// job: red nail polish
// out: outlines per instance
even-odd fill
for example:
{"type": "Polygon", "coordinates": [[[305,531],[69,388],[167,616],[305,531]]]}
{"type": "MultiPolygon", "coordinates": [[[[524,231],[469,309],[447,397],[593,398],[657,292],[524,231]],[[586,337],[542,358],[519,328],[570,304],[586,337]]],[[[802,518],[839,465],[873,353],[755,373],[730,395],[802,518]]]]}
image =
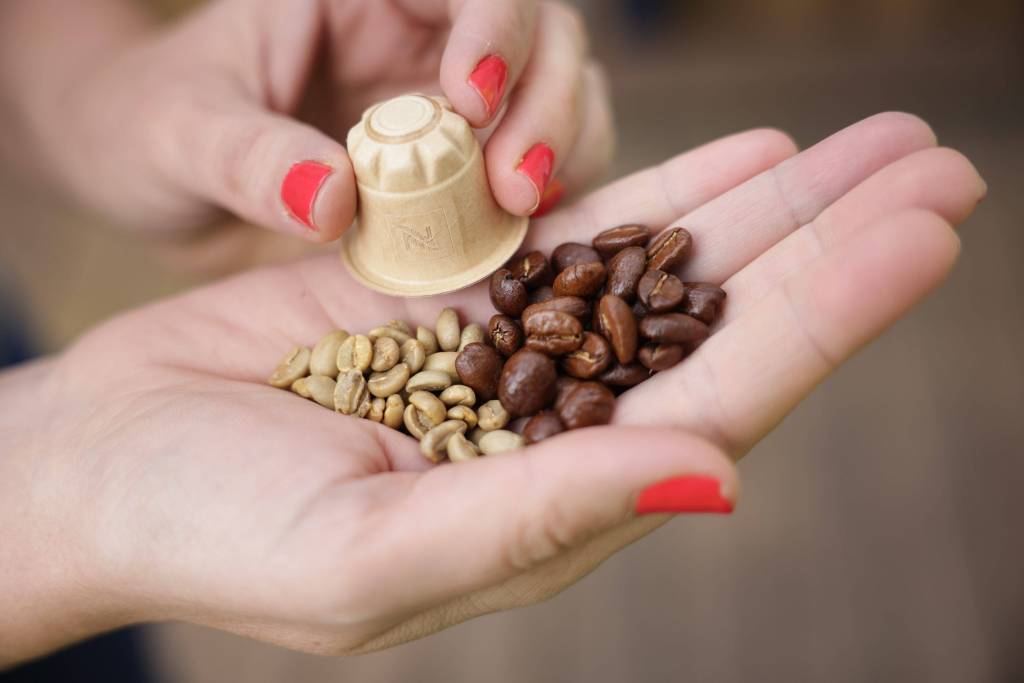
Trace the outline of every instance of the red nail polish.
{"type": "Polygon", "coordinates": [[[550,183],[542,195],[541,200],[536,210],[532,213],[532,217],[537,218],[541,217],[555,208],[562,198],[565,192],[565,187],[558,178],[554,178],[550,183]]]}
{"type": "Polygon", "coordinates": [[[281,198],[291,215],[310,229],[316,231],[317,229],[312,219],[313,206],[317,195],[325,180],[334,171],[330,166],[317,162],[305,161],[296,164],[291,167],[282,184],[281,191],[281,198]]]}
{"type": "Polygon", "coordinates": [[[648,487],[641,492],[636,503],[636,514],[641,515],[657,513],[731,513],[733,509],[732,503],[721,495],[719,482],[714,478],[703,476],[685,476],[666,480],[648,487]]]}
{"type": "Polygon", "coordinates": [[[504,59],[496,55],[490,55],[481,60],[468,78],[468,83],[473,87],[483,100],[487,109],[488,116],[492,116],[500,105],[507,80],[508,67],[504,59]]]}
{"type": "Polygon", "coordinates": [[[528,150],[516,170],[527,178],[533,185],[536,191],[537,199],[530,213],[535,212],[539,207],[543,196],[548,186],[552,174],[554,162],[554,152],[549,146],[543,143],[537,143],[528,150]]]}

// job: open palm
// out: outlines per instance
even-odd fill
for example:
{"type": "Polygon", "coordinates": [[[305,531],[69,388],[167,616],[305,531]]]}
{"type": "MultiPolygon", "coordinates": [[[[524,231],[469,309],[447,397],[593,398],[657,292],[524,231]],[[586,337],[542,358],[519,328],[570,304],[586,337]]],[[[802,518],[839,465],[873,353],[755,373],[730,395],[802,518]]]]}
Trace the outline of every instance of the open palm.
{"type": "Polygon", "coordinates": [[[308,651],[346,653],[386,647],[488,612],[543,600],[580,578],[612,553],[665,521],[665,516],[635,517],[632,504],[641,488],[670,477],[697,473],[715,477],[730,500],[739,492],[732,460],[743,455],[832,370],[938,284],[956,258],[959,242],[949,226],[964,219],[984,194],[984,184],[961,154],[937,148],[928,126],[906,114],[883,114],[858,123],[797,156],[788,137],[767,129],[724,138],[615,183],[532,225],[526,248],[549,249],[562,241],[587,241],[602,228],[637,221],[658,229],[681,223],[694,234],[695,251],[683,279],[723,283],[729,297],[715,334],[689,359],[621,396],[613,425],[559,435],[521,452],[435,468],[423,460],[413,439],[377,424],[339,415],[262,383],[285,349],[310,343],[335,326],[362,332],[394,317],[429,326],[442,306],[455,306],[467,320],[486,322],[492,311],[483,286],[432,299],[396,300],[360,288],[333,257],[256,271],[123,316],[88,335],[61,357],[48,387],[61,393],[48,452],[73,454],[75,477],[59,474],[69,526],[93,582],[128,608],[126,620],[184,618],[308,651]]]}

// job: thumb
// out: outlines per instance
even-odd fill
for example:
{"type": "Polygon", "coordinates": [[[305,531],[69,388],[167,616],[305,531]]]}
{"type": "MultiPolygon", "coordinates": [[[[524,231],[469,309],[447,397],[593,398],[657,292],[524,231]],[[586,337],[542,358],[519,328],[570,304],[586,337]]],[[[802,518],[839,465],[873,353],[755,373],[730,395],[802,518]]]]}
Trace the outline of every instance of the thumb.
{"type": "Polygon", "coordinates": [[[245,102],[229,99],[206,104],[192,102],[179,118],[177,129],[188,133],[175,138],[169,157],[170,172],[191,192],[251,222],[318,242],[333,241],[350,225],[354,217],[357,199],[354,175],[347,153],[342,145],[313,127],[245,102]]]}

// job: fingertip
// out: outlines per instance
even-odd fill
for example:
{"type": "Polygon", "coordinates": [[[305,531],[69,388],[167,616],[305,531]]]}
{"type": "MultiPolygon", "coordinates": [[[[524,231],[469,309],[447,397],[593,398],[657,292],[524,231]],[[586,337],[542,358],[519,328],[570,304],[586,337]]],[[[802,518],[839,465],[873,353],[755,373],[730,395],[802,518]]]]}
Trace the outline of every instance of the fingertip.
{"type": "Polygon", "coordinates": [[[306,231],[305,236],[313,242],[324,243],[337,239],[352,223],[355,217],[357,202],[357,195],[355,178],[350,163],[333,163],[331,173],[323,182],[316,195],[311,214],[312,229],[306,231]]]}

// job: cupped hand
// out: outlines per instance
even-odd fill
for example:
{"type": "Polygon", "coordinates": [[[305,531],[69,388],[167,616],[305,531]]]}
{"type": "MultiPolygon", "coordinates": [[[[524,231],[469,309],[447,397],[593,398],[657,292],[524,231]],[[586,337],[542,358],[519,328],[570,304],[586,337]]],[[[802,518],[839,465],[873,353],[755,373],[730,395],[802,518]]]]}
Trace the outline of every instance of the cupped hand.
{"type": "Polygon", "coordinates": [[[355,179],[342,141],[367,106],[405,92],[443,93],[486,139],[485,160],[494,196],[509,211],[522,216],[603,174],[612,153],[610,104],[601,74],[587,56],[587,37],[578,13],[563,3],[532,0],[216,0],[168,29],[124,51],[102,69],[81,79],[67,99],[73,115],[60,117],[69,139],[61,140],[60,163],[82,194],[129,223],[150,231],[176,231],[205,225],[218,211],[227,210],[247,221],[317,242],[333,241],[352,222],[356,205],[355,179]]]}
{"type": "Polygon", "coordinates": [[[77,585],[119,607],[122,620],[186,619],[311,652],[354,653],[390,646],[488,612],[533,603],[553,595],[586,574],[612,553],[666,521],[666,515],[636,515],[639,492],[664,480],[698,476],[718,481],[721,496],[735,502],[739,488],[731,460],[741,457],[837,366],[939,284],[956,259],[960,243],[951,226],[965,219],[985,193],[984,183],[964,156],[938,147],[928,126],[906,114],[884,114],[862,121],[796,156],[790,139],[775,131],[759,130],[728,137],[621,180],[540,221],[525,248],[549,249],[563,238],[587,241],[599,230],[626,222],[687,226],[696,246],[683,278],[722,283],[729,297],[713,336],[686,360],[621,396],[613,425],[562,434],[520,452],[430,467],[411,438],[368,421],[341,416],[262,383],[286,349],[311,342],[330,329],[366,330],[394,317],[428,325],[442,306],[456,306],[467,320],[486,321],[491,311],[484,286],[432,299],[398,300],[362,290],[331,257],[257,271],[126,315],[94,331],[61,356],[42,385],[39,403],[53,406],[35,448],[29,499],[56,501],[61,513],[49,513],[70,552],[77,585]]]}

